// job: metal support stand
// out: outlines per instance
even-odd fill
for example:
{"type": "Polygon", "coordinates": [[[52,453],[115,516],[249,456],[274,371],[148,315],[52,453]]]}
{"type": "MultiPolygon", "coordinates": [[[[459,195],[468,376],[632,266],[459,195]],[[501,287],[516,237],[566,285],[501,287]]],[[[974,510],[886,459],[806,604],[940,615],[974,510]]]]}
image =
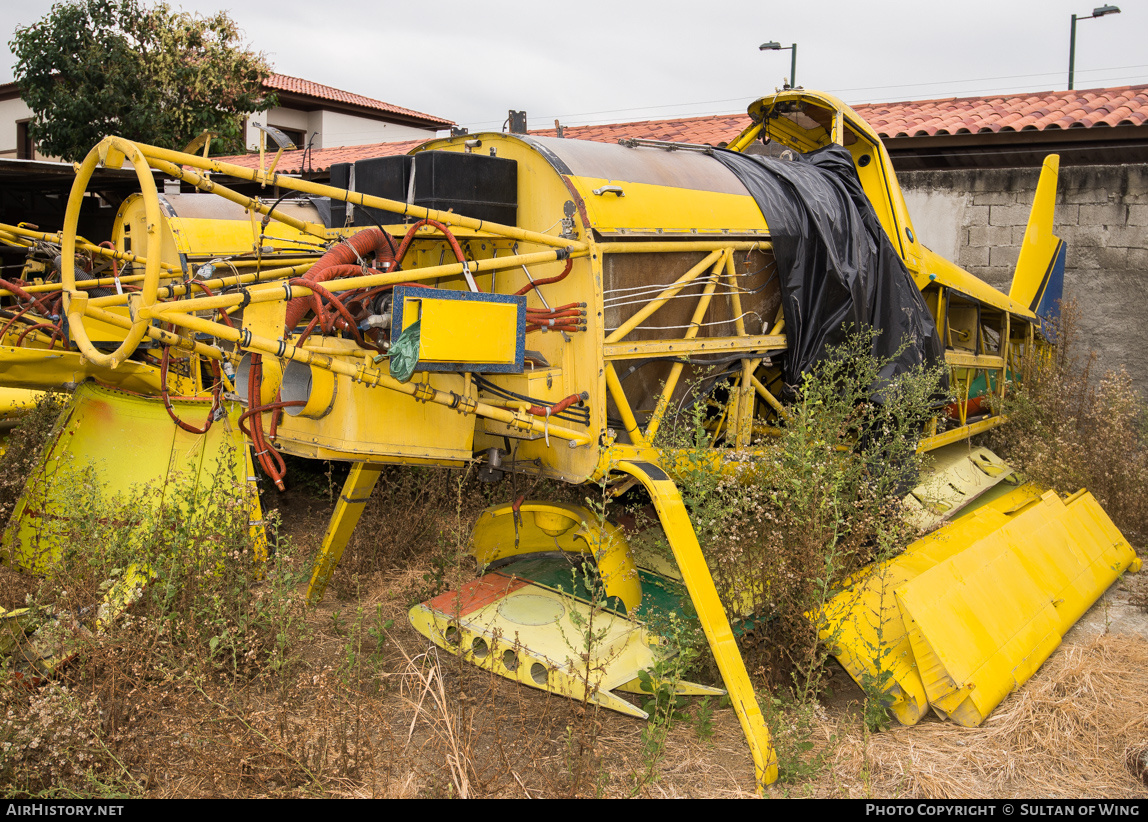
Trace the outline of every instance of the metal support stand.
{"type": "Polygon", "coordinates": [[[367,463],[356,463],[352,468],[344,485],[328,526],[320,551],[315,561],[307,593],[308,600],[312,605],[322,599],[329,581],[357,524],[381,471],[381,467],[367,463]]]}

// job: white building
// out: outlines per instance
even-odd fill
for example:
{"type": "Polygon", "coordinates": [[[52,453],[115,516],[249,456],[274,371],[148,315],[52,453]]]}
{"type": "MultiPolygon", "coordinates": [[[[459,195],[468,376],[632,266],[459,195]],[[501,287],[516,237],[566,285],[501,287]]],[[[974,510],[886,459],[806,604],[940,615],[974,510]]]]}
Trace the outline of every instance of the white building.
{"type": "MultiPolygon", "coordinates": [[[[248,115],[245,121],[246,145],[249,150],[258,150],[260,132],[252,124],[271,125],[284,132],[302,149],[310,144],[312,149],[429,139],[454,124],[448,120],[291,76],[273,74],[264,83],[265,88],[277,95],[279,105],[269,110],[248,115]]],[[[0,158],[33,159],[53,159],[38,152],[27,130],[33,114],[21,97],[16,83],[0,84],[0,158]]]]}
{"type": "Polygon", "coordinates": [[[258,123],[275,127],[287,134],[301,150],[310,144],[313,149],[430,139],[437,131],[448,129],[453,125],[451,121],[305,80],[273,73],[263,85],[277,94],[279,105],[269,111],[252,114],[247,119],[247,146],[250,151],[258,148],[259,133],[251,123],[258,123]]]}
{"type": "Polygon", "coordinates": [[[33,116],[32,112],[22,99],[15,83],[0,84],[0,158],[33,159],[52,159],[36,152],[33,142],[28,132],[28,125],[33,116]]]}

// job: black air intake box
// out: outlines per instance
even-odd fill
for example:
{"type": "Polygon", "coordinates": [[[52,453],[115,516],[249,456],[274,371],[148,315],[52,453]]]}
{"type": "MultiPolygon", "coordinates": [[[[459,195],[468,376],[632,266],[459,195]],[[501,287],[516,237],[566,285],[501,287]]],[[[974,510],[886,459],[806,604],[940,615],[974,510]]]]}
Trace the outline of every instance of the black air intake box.
{"type": "Polygon", "coordinates": [[[424,207],[453,212],[467,217],[516,226],[517,212],[517,161],[475,153],[469,154],[444,151],[425,151],[414,155],[415,165],[414,176],[415,180],[414,203],[424,207]]]}
{"type": "MultiPolygon", "coordinates": [[[[347,163],[331,165],[331,185],[361,193],[406,202],[413,158],[403,155],[359,160],[353,164],[347,163]]],[[[377,209],[367,209],[355,205],[353,226],[387,225],[404,222],[402,216],[377,209]],[[376,219],[371,219],[363,210],[369,211],[376,219]]],[[[346,204],[334,200],[331,205],[331,219],[333,227],[343,227],[346,217],[346,204]]]]}
{"type": "MultiPolygon", "coordinates": [[[[417,154],[374,158],[332,165],[330,169],[332,186],[407,203],[412,171],[415,179],[413,204],[487,221],[516,226],[517,206],[517,161],[480,154],[468,154],[444,151],[426,151],[417,154]]],[[[331,200],[329,227],[341,227],[345,224],[347,203],[331,200]]],[[[376,209],[369,209],[379,224],[385,225],[405,222],[401,216],[376,209]]],[[[375,224],[360,206],[354,206],[353,226],[367,226],[375,224]]]]}

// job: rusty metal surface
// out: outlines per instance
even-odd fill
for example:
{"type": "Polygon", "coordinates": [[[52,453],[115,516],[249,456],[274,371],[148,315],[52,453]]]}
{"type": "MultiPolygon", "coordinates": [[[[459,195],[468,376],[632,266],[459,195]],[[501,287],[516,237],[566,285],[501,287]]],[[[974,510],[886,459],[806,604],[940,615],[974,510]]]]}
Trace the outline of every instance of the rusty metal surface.
{"type": "MultiPolygon", "coordinates": [[[[705,252],[608,254],[604,261],[605,332],[619,326],[659,292],[706,256],[705,252]]],[[[746,334],[766,334],[774,322],[781,304],[780,286],[770,252],[756,250],[734,254],[746,334]]],[[[680,338],[688,328],[699,297],[708,279],[704,276],[685,288],[645,322],[627,336],[628,341],[680,338]]],[[[619,364],[619,376],[635,414],[643,421],[653,411],[656,399],[673,366],[673,358],[654,360],[631,360],[619,364]]],[[[738,333],[726,284],[722,280],[703,318],[697,337],[733,336],[738,333]]],[[[728,356],[703,357],[685,366],[681,379],[671,399],[671,404],[688,406],[699,382],[713,370],[715,362],[741,358],[728,356]]],[[[607,413],[617,414],[611,401],[607,413]]]]}

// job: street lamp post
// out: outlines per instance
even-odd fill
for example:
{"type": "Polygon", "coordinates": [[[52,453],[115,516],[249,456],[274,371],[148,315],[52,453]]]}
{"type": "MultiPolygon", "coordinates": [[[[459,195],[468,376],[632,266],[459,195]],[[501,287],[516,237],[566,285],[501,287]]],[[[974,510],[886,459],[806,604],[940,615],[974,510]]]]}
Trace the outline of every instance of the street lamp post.
{"type": "Polygon", "coordinates": [[[796,87],[796,81],[795,77],[796,67],[797,44],[795,43],[788,47],[782,47],[778,41],[770,41],[759,46],[759,50],[763,51],[768,50],[791,50],[791,73],[789,79],[789,87],[796,87]]]}
{"type": "Polygon", "coordinates": [[[1074,90],[1074,73],[1075,51],[1076,23],[1078,19],[1082,20],[1102,17],[1111,14],[1117,14],[1121,12],[1120,8],[1113,5],[1106,5],[1095,8],[1090,16],[1079,17],[1075,14],[1071,15],[1070,45],[1068,83],[1068,90],[1074,90]]]}

